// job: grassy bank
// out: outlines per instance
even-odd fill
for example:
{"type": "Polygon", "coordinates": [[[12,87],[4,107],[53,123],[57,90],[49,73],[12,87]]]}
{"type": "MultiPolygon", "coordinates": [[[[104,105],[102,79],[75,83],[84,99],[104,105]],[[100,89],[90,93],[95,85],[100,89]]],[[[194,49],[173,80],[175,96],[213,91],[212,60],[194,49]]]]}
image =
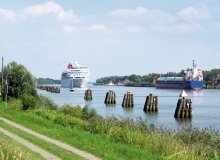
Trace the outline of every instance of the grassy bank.
{"type": "Polygon", "coordinates": [[[0,107],[0,115],[11,120],[23,125],[45,135],[59,140],[82,149],[90,152],[96,155],[105,159],[111,159],[115,160],[124,159],[137,159],[135,160],[144,159],[163,159],[159,156],[161,155],[153,154],[150,152],[140,148],[120,143],[116,143],[107,137],[97,134],[93,134],[78,127],[73,127],[73,128],[66,126],[60,125],[39,116],[32,112],[22,112],[14,110],[10,107],[6,108],[2,104],[0,107]]]}
{"type": "Polygon", "coordinates": [[[75,160],[82,160],[84,159],[79,156],[74,154],[73,153],[59,147],[53,144],[46,142],[27,133],[9,125],[1,121],[0,122],[0,126],[5,129],[17,135],[22,138],[27,140],[32,143],[49,152],[61,158],[61,159],[70,160],[74,159],[75,160]]]}
{"type": "Polygon", "coordinates": [[[147,125],[141,118],[137,123],[129,119],[118,119],[113,117],[109,118],[103,118],[97,115],[95,111],[87,108],[82,109],[79,107],[64,106],[59,109],[45,109],[39,108],[34,110],[22,111],[18,111],[11,107],[5,108],[2,104],[0,110],[0,115],[12,120],[48,136],[62,141],[69,144],[90,152],[104,159],[181,159],[219,159],[220,155],[220,137],[218,132],[209,129],[203,130],[185,130],[178,132],[173,132],[168,130],[155,128],[153,125],[147,125]]]}
{"type": "Polygon", "coordinates": [[[41,155],[34,152],[29,149],[21,144],[6,136],[0,132],[0,159],[3,160],[7,160],[5,159],[12,160],[42,160],[44,159],[41,155]]]}

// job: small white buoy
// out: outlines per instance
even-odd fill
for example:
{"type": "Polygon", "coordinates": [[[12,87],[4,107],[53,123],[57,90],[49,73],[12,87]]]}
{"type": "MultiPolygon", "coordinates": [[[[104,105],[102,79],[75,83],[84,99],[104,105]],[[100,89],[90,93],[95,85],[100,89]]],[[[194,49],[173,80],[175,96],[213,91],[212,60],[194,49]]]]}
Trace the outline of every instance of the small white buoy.
{"type": "Polygon", "coordinates": [[[179,97],[187,97],[188,96],[186,92],[184,90],[180,93],[179,97]]]}

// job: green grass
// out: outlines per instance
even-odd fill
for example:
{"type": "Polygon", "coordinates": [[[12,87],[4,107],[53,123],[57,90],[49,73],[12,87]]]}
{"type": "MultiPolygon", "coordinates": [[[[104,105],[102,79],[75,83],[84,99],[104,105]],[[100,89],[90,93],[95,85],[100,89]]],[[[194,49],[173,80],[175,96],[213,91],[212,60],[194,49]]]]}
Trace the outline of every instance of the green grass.
{"type": "Polygon", "coordinates": [[[151,153],[150,151],[137,147],[120,143],[116,143],[106,136],[102,136],[98,134],[92,134],[79,128],[73,127],[75,128],[65,127],[59,125],[40,117],[35,114],[31,112],[21,112],[13,110],[10,107],[6,108],[1,105],[0,110],[0,115],[13,121],[23,125],[31,129],[48,136],[64,142],[83,150],[88,151],[93,154],[104,159],[120,160],[125,159],[141,160],[152,159],[162,159],[160,155],[151,153]]]}
{"type": "Polygon", "coordinates": [[[71,152],[61,148],[55,145],[44,141],[38,138],[27,133],[9,125],[1,121],[0,122],[0,126],[5,129],[19,136],[40,147],[45,150],[46,150],[51,153],[63,159],[68,160],[82,160],[84,159],[77,155],[76,155],[71,152]]]}
{"type": "Polygon", "coordinates": [[[188,160],[219,159],[220,155],[220,137],[219,132],[211,129],[200,130],[198,129],[183,130],[176,132],[162,128],[158,128],[153,125],[149,125],[141,119],[135,122],[130,119],[118,119],[114,117],[103,118],[96,114],[96,112],[86,107],[82,109],[72,106],[64,106],[61,108],[53,110],[44,108],[40,108],[36,110],[22,111],[15,110],[9,104],[9,107],[0,106],[0,113],[5,117],[48,136],[59,140],[91,153],[103,159],[157,159],[188,160]]]}
{"type": "Polygon", "coordinates": [[[5,160],[3,159],[18,160],[44,160],[44,158],[39,154],[34,152],[28,148],[19,143],[0,132],[0,159],[5,160]]]}

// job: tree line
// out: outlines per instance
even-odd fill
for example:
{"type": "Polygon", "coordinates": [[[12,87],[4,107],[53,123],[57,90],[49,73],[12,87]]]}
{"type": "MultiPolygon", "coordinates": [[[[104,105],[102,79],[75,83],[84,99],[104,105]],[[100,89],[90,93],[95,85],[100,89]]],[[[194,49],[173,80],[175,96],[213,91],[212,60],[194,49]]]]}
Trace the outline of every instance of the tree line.
{"type": "MultiPolygon", "coordinates": [[[[154,80],[159,77],[161,76],[164,77],[184,77],[184,70],[179,71],[181,72],[169,72],[161,74],[157,73],[150,73],[146,75],[140,76],[142,75],[137,75],[133,74],[128,76],[109,76],[100,78],[96,80],[96,84],[99,85],[105,85],[110,83],[111,82],[117,85],[118,84],[122,84],[126,86],[133,86],[147,87],[154,86],[154,80]]],[[[220,79],[220,69],[212,69],[208,71],[203,71],[203,77],[204,83],[207,87],[207,85],[212,86],[217,85],[219,84],[214,81],[219,77],[220,79]]]]}

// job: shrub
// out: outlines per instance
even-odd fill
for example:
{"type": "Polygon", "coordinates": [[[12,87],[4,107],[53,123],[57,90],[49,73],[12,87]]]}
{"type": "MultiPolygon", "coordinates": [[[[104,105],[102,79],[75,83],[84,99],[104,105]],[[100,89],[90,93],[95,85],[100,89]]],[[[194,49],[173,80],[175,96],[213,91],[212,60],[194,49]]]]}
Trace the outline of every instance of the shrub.
{"type": "Polygon", "coordinates": [[[68,126],[68,117],[63,115],[59,115],[55,117],[54,122],[60,124],[64,126],[68,126]]]}
{"type": "Polygon", "coordinates": [[[64,105],[63,107],[59,109],[59,112],[65,115],[69,115],[75,117],[81,118],[83,113],[82,114],[82,110],[80,106],[76,106],[76,107],[69,105],[64,105]]]}
{"type": "Polygon", "coordinates": [[[37,104],[38,108],[45,108],[53,110],[55,110],[59,107],[53,102],[54,101],[49,98],[45,96],[41,95],[39,95],[38,98],[37,104]]]}
{"type": "Polygon", "coordinates": [[[60,124],[64,126],[68,126],[72,127],[72,128],[76,126],[76,127],[85,128],[86,128],[88,124],[87,123],[87,122],[82,120],[78,118],[73,117],[69,115],[57,115],[55,119],[54,118],[54,122],[60,124]]]}
{"type": "Polygon", "coordinates": [[[51,110],[40,109],[38,110],[33,111],[37,114],[37,115],[42,117],[48,120],[53,121],[54,121],[57,115],[56,112],[55,112],[51,110]]]}
{"type": "Polygon", "coordinates": [[[24,93],[21,97],[22,103],[22,108],[23,110],[34,109],[36,106],[37,101],[35,97],[31,95],[25,94],[24,93]]]}
{"type": "Polygon", "coordinates": [[[98,117],[98,115],[95,109],[94,108],[90,109],[92,108],[88,108],[88,106],[85,106],[82,110],[83,113],[82,118],[88,120],[93,118],[98,117]]]}
{"type": "Polygon", "coordinates": [[[23,100],[12,98],[9,99],[9,104],[11,105],[13,109],[17,110],[21,110],[23,106],[22,101],[23,100]]]}

